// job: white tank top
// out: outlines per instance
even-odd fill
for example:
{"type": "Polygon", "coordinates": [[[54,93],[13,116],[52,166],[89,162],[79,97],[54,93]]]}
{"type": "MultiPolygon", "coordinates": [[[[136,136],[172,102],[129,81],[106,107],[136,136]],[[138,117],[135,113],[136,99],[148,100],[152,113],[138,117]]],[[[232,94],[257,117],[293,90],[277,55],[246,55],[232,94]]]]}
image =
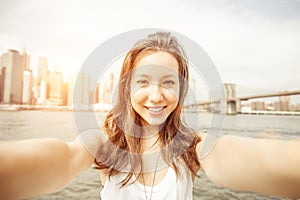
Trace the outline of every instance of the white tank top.
{"type": "Polygon", "coordinates": [[[119,175],[111,177],[106,179],[104,186],[100,194],[102,200],[145,200],[145,190],[147,195],[147,199],[150,199],[152,189],[152,196],[151,200],[192,200],[193,198],[192,189],[193,191],[193,184],[190,172],[183,167],[180,167],[181,171],[181,175],[177,179],[176,174],[173,168],[169,167],[168,171],[162,181],[152,187],[145,186],[138,181],[135,181],[133,184],[127,185],[121,188],[119,184],[121,180],[123,180],[126,175],[119,175]]]}

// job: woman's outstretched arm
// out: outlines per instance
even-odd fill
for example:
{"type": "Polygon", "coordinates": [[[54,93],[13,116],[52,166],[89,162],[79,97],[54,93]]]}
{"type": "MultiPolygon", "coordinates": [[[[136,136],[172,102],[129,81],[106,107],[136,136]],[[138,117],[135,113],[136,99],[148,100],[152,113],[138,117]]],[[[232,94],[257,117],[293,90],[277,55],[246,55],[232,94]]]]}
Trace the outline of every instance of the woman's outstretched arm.
{"type": "MultiPolygon", "coordinates": [[[[201,160],[201,165],[209,178],[218,185],[231,188],[236,190],[257,192],[294,198],[300,198],[300,140],[282,140],[274,139],[252,138],[225,135],[221,137],[215,147],[208,156],[201,160]]],[[[199,144],[198,152],[200,152],[201,144],[199,144]]]]}
{"type": "MultiPolygon", "coordinates": [[[[67,143],[57,139],[35,139],[16,141],[0,142],[0,156],[1,160],[0,171],[0,199],[17,199],[35,196],[43,194],[56,192],[62,189],[75,176],[89,168],[93,162],[94,158],[90,152],[85,147],[80,137],[77,137],[74,141],[67,143]]],[[[99,137],[95,137],[93,143],[101,144],[99,137]]]]}

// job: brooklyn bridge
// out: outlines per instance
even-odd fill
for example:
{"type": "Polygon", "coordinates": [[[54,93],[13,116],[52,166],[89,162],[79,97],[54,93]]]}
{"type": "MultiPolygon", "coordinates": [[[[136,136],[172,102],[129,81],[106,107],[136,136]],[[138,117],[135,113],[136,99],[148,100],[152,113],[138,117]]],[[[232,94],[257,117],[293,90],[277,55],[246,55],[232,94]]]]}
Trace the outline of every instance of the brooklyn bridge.
{"type": "MultiPolygon", "coordinates": [[[[223,100],[220,99],[216,100],[201,101],[197,103],[193,104],[186,105],[186,108],[194,109],[211,110],[215,110],[212,108],[216,108],[220,107],[221,102],[225,100],[226,110],[226,114],[230,114],[234,115],[235,114],[242,113],[242,107],[241,105],[243,101],[246,101],[254,99],[262,99],[272,97],[288,97],[294,95],[300,95],[300,90],[276,92],[262,94],[258,94],[242,96],[236,96],[236,85],[234,84],[224,84],[225,95],[225,99],[223,100]]],[[[262,114],[267,113],[267,111],[260,110],[262,111],[258,112],[260,111],[252,112],[253,113],[260,113],[262,114]]],[[[284,113],[279,111],[280,112],[273,111],[273,114],[277,114],[284,113]]],[[[300,111],[296,113],[300,115],[300,111]]],[[[252,111],[248,111],[249,113],[252,111]]]]}

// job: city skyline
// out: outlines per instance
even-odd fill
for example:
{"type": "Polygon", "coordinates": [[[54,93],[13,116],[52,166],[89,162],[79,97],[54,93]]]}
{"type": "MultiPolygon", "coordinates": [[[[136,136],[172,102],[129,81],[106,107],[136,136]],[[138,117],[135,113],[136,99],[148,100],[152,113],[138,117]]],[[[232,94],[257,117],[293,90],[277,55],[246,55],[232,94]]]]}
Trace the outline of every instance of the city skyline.
{"type": "Polygon", "coordinates": [[[71,78],[67,80],[64,78],[59,66],[53,66],[49,71],[48,61],[46,57],[37,57],[38,64],[37,68],[33,69],[31,64],[32,58],[28,52],[24,49],[21,51],[14,49],[9,49],[0,56],[0,103],[2,109],[6,109],[8,105],[25,105],[26,109],[35,107],[29,107],[34,105],[43,106],[76,106],[78,107],[100,103],[111,104],[111,97],[114,85],[114,74],[110,72],[108,78],[103,77],[105,82],[98,80],[92,80],[91,74],[75,72],[71,78]],[[32,76],[35,72],[36,76],[32,76]]]}
{"type": "MultiPolygon", "coordinates": [[[[51,99],[54,100],[51,96],[59,96],[58,94],[65,90],[63,84],[67,84],[72,90],[76,81],[82,82],[85,86],[85,83],[81,80],[85,74],[78,77],[78,72],[74,72],[70,77],[66,78],[58,65],[56,65],[49,69],[47,57],[37,57],[38,64],[38,68],[32,68],[32,58],[29,52],[26,52],[26,49],[16,50],[8,49],[6,53],[2,54],[0,58],[9,52],[13,52],[24,56],[24,61],[17,61],[24,63],[24,80],[30,80],[31,83],[24,82],[27,88],[33,89],[33,94],[43,93],[41,100],[36,103],[41,104],[45,104],[45,101],[51,99]],[[51,85],[59,83],[55,88],[58,87],[55,92],[51,91],[47,94],[45,90],[40,92],[36,87],[41,87],[41,83],[45,88],[47,84],[51,85]],[[45,96],[49,95],[47,100],[45,96]],[[32,75],[36,73],[36,77],[32,75]],[[33,78],[31,82],[31,77],[33,78]]],[[[124,57],[120,57],[110,65],[104,73],[101,79],[95,80],[91,80],[92,77],[88,77],[88,90],[82,91],[88,99],[83,100],[89,102],[89,90],[92,90],[97,87],[99,94],[97,94],[100,102],[106,98],[105,102],[111,102],[109,95],[103,93],[112,93],[117,84],[119,73],[124,57]],[[101,90],[97,85],[101,84],[101,90]]],[[[194,70],[194,67],[191,67],[190,87],[192,96],[186,99],[189,103],[194,97],[197,102],[206,101],[210,100],[210,94],[206,86],[205,79],[194,70]]],[[[238,89],[239,86],[234,83],[231,82],[223,84],[234,84],[235,86],[234,92],[236,97],[240,97],[245,96],[245,93],[239,94],[238,89]]],[[[69,89],[62,93],[71,93],[65,95],[68,96],[67,104],[71,105],[73,92],[69,89]]],[[[277,98],[273,97],[269,97],[259,100],[268,103],[277,101],[277,98]]],[[[299,103],[298,98],[295,98],[295,95],[291,95],[291,104],[295,104],[299,103]]],[[[255,89],[254,93],[250,94],[248,90],[248,95],[257,95],[259,93],[255,89]]],[[[30,104],[30,100],[21,101],[26,104],[30,104]]],[[[25,98],[30,99],[27,93],[27,97],[22,97],[25,98]]],[[[5,64],[0,62],[1,65],[5,64]]],[[[269,92],[264,92],[265,94],[269,92]]]]}
{"type": "MultiPolygon", "coordinates": [[[[10,49],[0,56],[0,101],[1,109],[19,109],[16,107],[7,107],[8,104],[25,105],[24,109],[44,109],[44,106],[68,106],[68,109],[86,109],[109,110],[114,102],[114,92],[116,87],[121,64],[124,57],[121,57],[109,66],[102,76],[97,80],[93,80],[92,75],[84,72],[82,72],[73,77],[72,81],[65,81],[59,66],[54,66],[52,70],[48,70],[48,61],[46,57],[38,57],[37,77],[33,77],[33,69],[31,69],[31,56],[24,48],[21,52],[17,50],[10,49]]],[[[289,94],[300,94],[300,91],[289,92],[282,94],[278,93],[249,96],[245,97],[237,96],[236,83],[223,83],[226,103],[226,114],[266,112],[279,114],[276,112],[291,112],[296,115],[300,108],[300,103],[295,104],[289,94]],[[271,97],[278,96],[277,100],[264,99],[266,97],[271,97]],[[252,100],[260,97],[260,100],[252,100]]],[[[210,93],[203,79],[191,66],[189,85],[188,92],[184,104],[187,108],[194,109],[196,105],[199,110],[204,110],[216,112],[220,112],[218,104],[216,100],[210,99],[210,93]]]]}

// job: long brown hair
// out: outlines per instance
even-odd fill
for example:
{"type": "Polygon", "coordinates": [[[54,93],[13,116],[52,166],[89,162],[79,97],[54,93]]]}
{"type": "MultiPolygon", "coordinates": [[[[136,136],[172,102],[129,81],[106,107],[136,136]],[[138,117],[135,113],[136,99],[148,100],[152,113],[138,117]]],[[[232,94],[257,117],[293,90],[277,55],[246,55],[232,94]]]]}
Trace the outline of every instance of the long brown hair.
{"type": "MultiPolygon", "coordinates": [[[[142,143],[140,135],[144,121],[140,115],[133,110],[130,100],[130,92],[131,72],[140,58],[146,53],[151,52],[164,51],[170,53],[177,60],[179,67],[178,69],[180,85],[179,101],[177,106],[168,117],[159,132],[158,142],[164,147],[161,151],[164,161],[171,164],[177,175],[181,175],[178,166],[178,162],[183,162],[189,171],[195,176],[197,176],[197,171],[200,167],[200,163],[197,156],[196,149],[196,145],[201,140],[197,135],[195,131],[185,125],[182,115],[182,107],[188,86],[188,62],[186,56],[182,47],[176,38],[169,33],[165,32],[157,32],[148,36],[148,37],[137,42],[127,54],[124,60],[120,75],[118,86],[118,95],[117,100],[112,110],[108,113],[104,122],[104,130],[109,140],[103,145],[101,145],[95,158],[96,168],[102,170],[109,177],[122,173],[122,170],[130,166],[127,176],[120,182],[121,186],[126,185],[132,177],[136,169],[141,169],[142,164],[140,155],[142,151],[142,143]],[[128,135],[126,132],[130,132],[128,135]]],[[[139,176],[143,171],[140,170],[139,176]]]]}

